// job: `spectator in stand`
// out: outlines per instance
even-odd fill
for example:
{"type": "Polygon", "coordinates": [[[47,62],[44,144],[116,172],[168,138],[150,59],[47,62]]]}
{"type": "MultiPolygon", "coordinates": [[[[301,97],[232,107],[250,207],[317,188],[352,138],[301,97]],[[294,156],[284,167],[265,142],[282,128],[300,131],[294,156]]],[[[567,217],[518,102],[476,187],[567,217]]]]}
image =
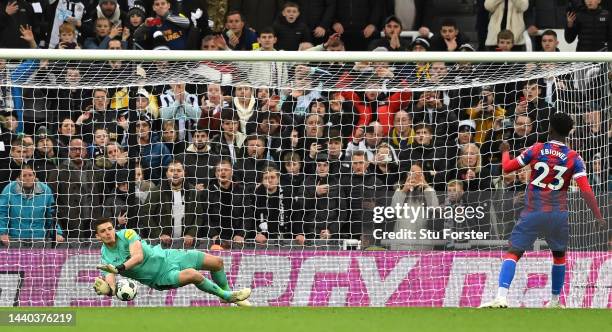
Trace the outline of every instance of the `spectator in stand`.
{"type": "Polygon", "coordinates": [[[240,152],[246,139],[246,135],[239,131],[240,127],[240,119],[237,113],[232,108],[226,108],[221,111],[221,132],[214,136],[211,140],[211,149],[214,154],[222,158],[230,160],[232,164],[235,164],[240,156],[240,152]]]}
{"type": "Polygon", "coordinates": [[[451,52],[455,51],[459,51],[460,46],[469,43],[469,38],[460,31],[458,26],[455,20],[451,19],[447,19],[442,22],[440,30],[438,35],[434,36],[431,41],[431,51],[447,51],[451,52]]]}
{"type": "Polygon", "coordinates": [[[502,204],[498,211],[501,211],[500,221],[502,222],[501,233],[502,239],[507,239],[511,233],[517,219],[519,219],[521,212],[525,206],[525,195],[527,187],[530,182],[531,169],[528,167],[520,169],[517,173],[512,172],[513,177],[507,176],[508,178],[504,180],[504,189],[502,204]]]}
{"type": "Polygon", "coordinates": [[[526,82],[522,90],[522,95],[519,102],[516,106],[515,111],[515,115],[522,114],[528,115],[535,124],[534,131],[537,135],[538,142],[546,142],[548,135],[549,120],[554,111],[553,109],[545,100],[541,95],[539,83],[537,80],[531,80],[526,82]]]}
{"type": "Polygon", "coordinates": [[[366,51],[368,45],[372,40],[377,38],[377,28],[381,20],[382,14],[382,2],[373,0],[342,0],[337,1],[335,22],[332,26],[334,32],[341,34],[346,45],[347,51],[366,51]]]}
{"type": "Polygon", "coordinates": [[[103,158],[105,154],[105,148],[109,142],[109,137],[108,133],[106,129],[101,127],[97,127],[99,128],[94,129],[93,139],[92,143],[88,147],[88,158],[95,160],[99,158],[103,158]]]}
{"type": "Polygon", "coordinates": [[[304,218],[305,210],[304,193],[305,175],[302,171],[302,161],[300,155],[294,152],[286,152],[282,157],[282,170],[280,182],[285,196],[291,198],[291,202],[286,206],[285,212],[289,222],[292,223],[296,242],[300,245],[304,245],[306,231],[304,228],[304,218]]]}
{"type": "Polygon", "coordinates": [[[48,89],[45,97],[46,105],[44,106],[49,112],[47,114],[48,120],[54,123],[61,124],[65,118],[69,118],[75,120],[90,103],[92,91],[82,87],[81,80],[81,72],[76,65],[67,65],[60,76],[61,88],[57,89],[48,89]]]}
{"type": "Polygon", "coordinates": [[[33,167],[33,150],[29,147],[30,142],[24,136],[16,136],[10,144],[9,160],[0,171],[0,190],[6,186],[11,181],[16,180],[22,167],[26,165],[33,167]]]}
{"type": "MultiPolygon", "coordinates": [[[[417,62],[415,65],[414,72],[410,74],[412,80],[416,81],[425,80],[430,78],[430,72],[429,74],[430,67],[430,63],[426,62],[417,62]]],[[[431,46],[429,39],[422,37],[417,37],[411,44],[410,50],[413,52],[425,52],[429,50],[431,46]]]]}
{"type": "Polygon", "coordinates": [[[337,238],[340,236],[339,232],[340,221],[343,201],[340,192],[340,184],[336,173],[330,172],[330,168],[328,156],[322,153],[316,156],[316,170],[314,174],[306,176],[303,183],[305,188],[304,193],[305,203],[304,228],[303,233],[307,238],[328,239],[332,237],[337,238]]]}
{"type": "Polygon", "coordinates": [[[214,177],[213,170],[215,164],[221,159],[211,151],[211,147],[209,143],[209,139],[208,130],[198,127],[194,132],[192,144],[188,146],[184,153],[181,154],[176,157],[184,166],[186,175],[186,180],[197,189],[201,190],[207,187],[210,180],[214,177]]]}
{"type": "Polygon", "coordinates": [[[203,213],[204,201],[202,198],[203,192],[198,190],[185,180],[185,173],[183,165],[180,161],[174,160],[169,163],[166,173],[166,177],[161,185],[161,190],[160,201],[158,205],[158,210],[149,217],[150,238],[159,238],[163,245],[170,245],[173,239],[183,238],[183,247],[192,247],[195,243],[199,226],[201,225],[201,217],[203,213]]]}
{"type": "Polygon", "coordinates": [[[541,40],[543,36],[538,36],[538,31],[550,29],[561,29],[565,27],[566,23],[566,15],[568,8],[574,6],[569,4],[574,3],[578,0],[555,1],[543,0],[530,0],[529,8],[524,14],[524,18],[527,30],[533,41],[535,48],[533,49],[538,51],[542,50],[541,45],[541,40]]]}
{"type": "MultiPolygon", "coordinates": [[[[123,26],[127,26],[128,18],[126,13],[122,11],[116,0],[99,0],[98,6],[88,11],[89,16],[83,20],[81,28],[83,34],[86,39],[97,35],[98,26],[98,18],[105,18],[109,20],[107,28],[109,32],[112,29],[117,30],[123,26]]],[[[88,48],[85,44],[84,42],[84,48],[88,48]]],[[[122,34],[119,31],[117,35],[122,34]]],[[[105,47],[99,47],[104,49],[105,47]]]]}
{"type": "Polygon", "coordinates": [[[335,13],[337,0],[298,0],[293,1],[299,5],[302,19],[307,25],[313,36],[313,43],[318,44],[325,42],[327,36],[331,35],[331,26],[335,13]]]}
{"type": "Polygon", "coordinates": [[[136,128],[135,136],[136,140],[129,150],[130,158],[139,158],[141,166],[145,172],[145,179],[150,180],[155,183],[159,183],[164,170],[172,159],[172,155],[165,145],[159,141],[159,136],[151,132],[151,125],[149,119],[145,117],[141,117],[135,120],[136,128]]]}
{"type": "MultiPolygon", "coordinates": [[[[135,204],[128,209],[128,216],[136,216],[138,228],[143,231],[142,236],[149,238],[150,231],[153,225],[152,223],[157,220],[151,220],[151,217],[155,217],[159,210],[160,194],[159,187],[150,181],[144,179],[144,174],[141,165],[137,164],[134,168],[134,180],[135,178],[134,188],[135,204]]],[[[157,223],[153,224],[157,227],[157,223]]]]}
{"type": "Polygon", "coordinates": [[[77,119],[75,124],[80,127],[80,132],[83,139],[90,144],[93,142],[93,134],[95,129],[101,127],[105,128],[107,130],[110,139],[120,142],[122,141],[123,129],[117,125],[118,114],[116,110],[112,110],[108,109],[109,103],[108,90],[101,88],[93,89],[92,98],[93,96],[93,102],[77,119]]]}
{"type": "MultiPolygon", "coordinates": [[[[286,86],[288,83],[289,69],[287,63],[278,61],[280,62],[265,62],[245,63],[238,65],[242,70],[247,73],[247,78],[250,83],[257,86],[286,86]]],[[[257,51],[276,51],[275,45],[277,45],[277,30],[268,27],[261,30],[258,39],[260,47],[257,51]]]]}
{"type": "Polygon", "coordinates": [[[122,36],[123,28],[119,25],[111,26],[111,22],[108,18],[102,17],[95,20],[95,36],[90,37],[86,38],[83,44],[83,48],[88,49],[108,49],[110,41],[117,37],[122,36]]]}
{"type": "Polygon", "coordinates": [[[560,51],[558,47],[559,43],[557,34],[555,31],[551,30],[545,30],[541,37],[541,50],[545,52],[558,52],[560,51]]]}
{"type": "Polygon", "coordinates": [[[399,171],[399,163],[397,157],[393,153],[392,149],[388,144],[383,142],[384,143],[379,144],[376,150],[376,153],[371,163],[369,172],[375,174],[375,175],[383,185],[380,191],[390,193],[394,191],[397,184],[398,184],[400,176],[399,171]]]}
{"type": "Polygon", "coordinates": [[[36,142],[36,149],[34,153],[33,167],[39,181],[46,183],[51,173],[56,170],[59,163],[59,159],[57,156],[57,146],[51,137],[46,134],[40,133],[36,142]]]}
{"type": "MultiPolygon", "coordinates": [[[[399,206],[419,209],[417,208],[421,207],[426,209],[430,207],[434,208],[439,206],[439,204],[436,192],[429,183],[422,166],[419,162],[415,162],[410,167],[405,182],[394,192],[390,206],[399,206]]],[[[422,230],[427,229],[429,220],[417,214],[414,220],[407,215],[393,220],[393,224],[386,227],[392,228],[386,230],[395,232],[409,230],[418,233],[422,230]]],[[[429,250],[433,249],[433,245],[420,244],[410,244],[410,242],[405,240],[400,243],[395,243],[390,247],[395,250],[429,250]]]]}
{"type": "Polygon", "coordinates": [[[425,0],[385,0],[383,3],[385,9],[383,17],[394,15],[398,17],[403,23],[405,30],[419,32],[419,37],[430,38],[431,30],[433,28],[431,25],[435,20],[437,7],[429,1],[425,0]]]}
{"type": "Polygon", "coordinates": [[[584,7],[577,8],[573,11],[567,12],[567,24],[565,28],[565,39],[569,44],[578,38],[578,42],[576,50],[580,52],[591,51],[600,51],[604,49],[612,43],[612,36],[610,36],[610,17],[609,12],[600,6],[602,0],[584,0],[584,7]]]}
{"type": "Polygon", "coordinates": [[[503,30],[498,33],[497,38],[497,44],[495,50],[495,51],[508,52],[512,51],[514,47],[514,34],[509,30],[503,30]]]}
{"type": "MultiPolygon", "coordinates": [[[[113,183],[114,187],[110,193],[106,197],[102,206],[102,217],[111,219],[116,229],[131,229],[139,227],[136,222],[131,222],[128,225],[128,220],[132,221],[128,217],[128,204],[129,182],[129,170],[122,170],[117,173],[113,183]]],[[[132,218],[133,221],[136,221],[137,218],[132,218]]]]}
{"type": "Polygon", "coordinates": [[[68,158],[68,154],[69,150],[68,147],[71,139],[77,135],[77,131],[76,126],[73,120],[68,117],[61,119],[57,133],[57,137],[56,140],[58,148],[58,156],[60,159],[64,159],[68,158]]]}
{"type": "Polygon", "coordinates": [[[240,82],[236,84],[233,92],[234,96],[232,99],[232,105],[240,119],[240,131],[243,133],[248,135],[254,132],[256,125],[258,104],[254,94],[253,88],[246,82],[240,82]]]}
{"type": "Polygon", "coordinates": [[[160,118],[163,120],[170,120],[175,121],[178,125],[178,137],[179,141],[189,140],[190,136],[190,130],[197,125],[200,118],[201,112],[200,108],[198,104],[198,99],[197,95],[187,92],[185,88],[186,84],[184,83],[177,83],[172,85],[172,88],[160,96],[161,105],[160,110],[160,118]]]}
{"type": "Polygon", "coordinates": [[[210,238],[214,241],[233,241],[238,244],[244,243],[245,237],[250,234],[246,231],[254,229],[253,218],[253,204],[249,194],[248,194],[241,183],[234,181],[232,165],[230,161],[226,159],[221,159],[215,166],[215,179],[212,181],[207,189],[203,191],[203,196],[200,202],[204,202],[204,224],[202,230],[202,237],[210,238]]]}
{"type": "Polygon", "coordinates": [[[253,44],[257,42],[257,34],[246,25],[245,19],[241,12],[237,11],[230,11],[226,18],[226,28],[223,33],[223,36],[230,49],[235,50],[253,50],[253,44]]]}
{"type": "Polygon", "coordinates": [[[482,159],[479,146],[473,143],[469,143],[461,147],[457,161],[456,167],[450,170],[447,174],[447,182],[456,179],[462,180],[465,191],[479,191],[491,189],[491,171],[490,167],[482,165],[482,159]]]}
{"type": "Polygon", "coordinates": [[[299,5],[293,2],[286,2],[282,8],[281,14],[274,23],[273,28],[276,33],[278,40],[276,45],[279,50],[296,51],[299,49],[299,45],[304,42],[312,42],[312,36],[309,28],[300,17],[300,10],[299,5]]]}
{"type": "Polygon", "coordinates": [[[0,48],[31,48],[31,42],[21,37],[23,27],[30,27],[34,35],[33,38],[34,49],[37,44],[34,39],[35,35],[39,34],[40,30],[39,21],[35,18],[36,14],[32,4],[24,0],[17,0],[13,1],[2,1],[0,7],[4,7],[4,9],[0,11],[0,48]]]}
{"type": "Polygon", "coordinates": [[[596,159],[595,154],[600,154],[604,153],[604,148],[610,141],[610,130],[608,135],[605,134],[605,115],[607,111],[598,104],[595,104],[584,110],[582,116],[579,118],[583,125],[577,128],[572,138],[572,147],[578,152],[584,160],[587,171],[593,169],[593,164],[596,159]],[[599,149],[595,149],[594,147],[599,147],[599,149]]]}
{"type": "Polygon", "coordinates": [[[254,216],[255,234],[255,242],[261,244],[266,244],[269,239],[273,239],[294,238],[298,244],[303,244],[305,240],[301,223],[293,224],[289,218],[290,214],[288,210],[292,203],[293,197],[289,196],[285,193],[285,188],[280,185],[280,173],[275,167],[267,167],[263,170],[260,182],[254,192],[254,200],[255,212],[254,216]]]}
{"type": "Polygon", "coordinates": [[[91,160],[87,159],[87,146],[85,142],[78,138],[74,138],[70,141],[69,152],[69,159],[60,164],[54,179],[52,176],[49,182],[57,196],[57,220],[59,224],[65,231],[67,238],[89,238],[91,230],[91,223],[97,216],[97,210],[100,205],[100,196],[99,187],[94,179],[95,173],[94,166],[91,160]]]}
{"type": "Polygon", "coordinates": [[[155,17],[150,17],[145,20],[145,24],[149,27],[147,40],[155,40],[156,32],[161,31],[165,42],[165,46],[172,50],[184,50],[188,49],[190,36],[189,36],[191,24],[190,19],[180,15],[176,15],[172,13],[170,0],[154,0],[153,5],[153,10],[155,14],[155,17]]]}
{"type": "Polygon", "coordinates": [[[394,115],[393,127],[390,132],[388,142],[397,152],[407,149],[412,142],[414,136],[414,132],[412,126],[412,117],[409,113],[404,110],[400,110],[394,115]]]}
{"type": "Polygon", "coordinates": [[[92,1],[72,0],[68,0],[64,1],[49,1],[49,6],[48,11],[43,12],[48,17],[48,22],[51,23],[50,29],[48,32],[48,48],[52,49],[57,47],[61,39],[61,32],[60,27],[65,24],[71,24],[74,29],[74,34],[73,38],[75,39],[69,42],[77,42],[76,38],[80,34],[78,30],[81,28],[83,20],[90,14],[87,12],[86,3],[92,1]]]}
{"type": "Polygon", "coordinates": [[[37,180],[35,173],[31,166],[25,164],[20,170],[19,178],[15,181],[10,182],[2,191],[0,195],[0,243],[7,247],[12,240],[42,240],[50,238],[58,242],[64,242],[63,231],[59,224],[53,222],[55,215],[55,206],[53,193],[48,185],[37,180]]]}
{"type": "MultiPolygon", "coordinates": [[[[356,130],[356,134],[351,143],[348,144],[346,151],[347,157],[349,157],[356,151],[362,151],[368,155],[368,160],[374,160],[377,148],[382,142],[385,136],[382,126],[379,122],[374,121],[364,128],[362,126],[356,130]]],[[[397,155],[394,149],[389,146],[391,155],[393,160],[397,160],[397,155]]]]}
{"type": "Polygon", "coordinates": [[[74,26],[70,23],[64,23],[59,26],[59,41],[56,46],[56,48],[61,49],[79,49],[82,48],[78,45],[76,37],[76,30],[74,26]]]}
{"type": "Polygon", "coordinates": [[[368,247],[373,229],[372,221],[373,217],[372,211],[377,204],[377,200],[384,196],[379,193],[379,190],[383,185],[375,175],[367,172],[369,165],[369,161],[366,153],[362,151],[354,151],[351,157],[352,174],[342,176],[340,180],[341,192],[341,196],[344,202],[345,210],[340,212],[346,215],[339,220],[345,220],[349,222],[341,227],[343,233],[348,233],[353,238],[361,239],[363,246],[368,247]]]}
{"type": "Polygon", "coordinates": [[[385,20],[384,31],[384,37],[375,40],[370,43],[368,49],[371,51],[379,47],[383,47],[390,51],[408,51],[410,47],[410,43],[406,40],[400,37],[402,30],[402,22],[394,15],[389,17],[385,20]]]}
{"type": "Polygon", "coordinates": [[[211,28],[209,25],[209,11],[208,9],[210,0],[193,0],[189,1],[177,1],[177,14],[184,16],[190,19],[191,25],[188,49],[197,49],[202,38],[212,33],[211,28]]]}
{"type": "Polygon", "coordinates": [[[272,26],[274,21],[281,10],[282,6],[285,1],[277,0],[228,0],[228,12],[236,11],[242,13],[244,21],[249,23],[250,26],[257,32],[266,27],[272,26]]]}
{"type": "Polygon", "coordinates": [[[410,169],[413,164],[418,163],[428,183],[432,183],[438,190],[443,191],[444,187],[439,185],[445,183],[444,178],[446,174],[446,170],[454,166],[454,162],[456,158],[456,152],[450,147],[436,147],[433,143],[433,130],[430,125],[423,123],[419,123],[414,126],[414,139],[410,146],[400,152],[399,159],[399,171],[403,173],[410,169]]]}
{"type": "Polygon", "coordinates": [[[126,121],[130,132],[134,132],[135,120],[141,117],[148,118],[151,123],[153,132],[161,131],[161,124],[160,113],[158,105],[158,100],[156,96],[152,95],[144,88],[138,88],[134,97],[130,99],[129,106],[130,110],[127,114],[127,116],[119,116],[118,122],[123,128],[126,125],[121,123],[126,121]]]}
{"type": "Polygon", "coordinates": [[[212,83],[207,84],[206,92],[202,96],[200,105],[201,113],[201,117],[198,123],[199,127],[210,130],[210,136],[212,136],[220,130],[221,114],[221,110],[228,107],[229,103],[227,102],[220,84],[212,83]]]}
{"type": "Polygon", "coordinates": [[[278,164],[279,164],[281,160],[280,155],[282,151],[283,143],[286,139],[283,135],[287,134],[282,132],[281,121],[281,117],[279,113],[269,112],[260,112],[257,120],[258,124],[256,134],[257,135],[265,139],[266,155],[266,159],[273,161],[278,164]]]}
{"type": "Polygon", "coordinates": [[[485,8],[490,14],[490,18],[488,28],[488,32],[485,44],[492,51],[497,44],[496,42],[499,31],[508,30],[512,31],[514,38],[513,42],[516,50],[525,50],[525,40],[523,34],[526,28],[523,16],[529,5],[529,0],[485,0],[484,4],[485,8]]]}
{"type": "Polygon", "coordinates": [[[457,128],[457,118],[456,114],[448,109],[448,106],[443,105],[443,100],[440,98],[442,93],[439,91],[424,91],[415,104],[412,111],[415,113],[414,120],[417,123],[423,122],[431,126],[434,132],[434,145],[439,147],[444,146],[448,146],[456,138],[457,128]]]}
{"type": "Polygon", "coordinates": [[[175,156],[184,152],[187,147],[187,144],[185,140],[181,140],[178,134],[175,122],[171,120],[167,120],[162,123],[162,132],[161,138],[162,142],[166,147],[170,153],[175,156]]]}
{"type": "Polygon", "coordinates": [[[513,127],[512,134],[507,141],[510,146],[510,152],[514,157],[518,156],[520,151],[522,151],[536,143],[537,139],[537,133],[533,132],[533,128],[532,121],[527,115],[523,114],[517,114],[514,118],[514,122],[513,127]]]}
{"type": "Polygon", "coordinates": [[[129,170],[129,160],[127,151],[118,143],[113,141],[108,143],[105,148],[105,153],[102,158],[98,158],[95,162],[96,174],[95,172],[94,179],[98,188],[103,188],[98,190],[99,192],[103,192],[105,194],[110,193],[115,187],[115,183],[120,172],[127,171],[129,170]]]}
{"type": "Polygon", "coordinates": [[[243,150],[243,156],[240,157],[235,165],[234,177],[240,182],[244,184],[245,188],[250,192],[254,190],[257,183],[261,182],[262,171],[268,167],[275,167],[276,165],[270,160],[266,159],[265,152],[265,141],[264,137],[252,135],[245,140],[245,147],[243,150]]]}
{"type": "Polygon", "coordinates": [[[505,109],[500,106],[495,104],[495,97],[493,89],[489,86],[486,86],[482,88],[480,100],[475,107],[466,110],[467,116],[471,119],[475,121],[476,131],[475,142],[479,144],[484,143],[486,137],[493,128],[494,123],[499,120],[502,121],[507,113],[505,109]]]}

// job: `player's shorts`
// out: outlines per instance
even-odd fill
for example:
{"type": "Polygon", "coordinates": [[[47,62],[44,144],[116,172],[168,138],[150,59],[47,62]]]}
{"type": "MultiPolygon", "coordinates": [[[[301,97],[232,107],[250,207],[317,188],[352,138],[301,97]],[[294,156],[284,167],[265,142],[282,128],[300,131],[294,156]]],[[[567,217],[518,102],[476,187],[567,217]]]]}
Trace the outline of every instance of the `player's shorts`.
{"type": "Polygon", "coordinates": [[[531,212],[521,216],[511,232],[510,243],[511,247],[525,251],[531,249],[535,241],[539,237],[544,238],[551,250],[556,251],[566,251],[569,237],[568,211],[556,211],[552,212],[531,212]]]}
{"type": "Polygon", "coordinates": [[[179,273],[183,270],[190,268],[197,270],[201,270],[205,255],[203,252],[196,250],[170,249],[165,249],[166,257],[166,261],[164,265],[161,269],[162,271],[155,280],[153,288],[160,290],[171,289],[181,287],[179,280],[179,273]]]}

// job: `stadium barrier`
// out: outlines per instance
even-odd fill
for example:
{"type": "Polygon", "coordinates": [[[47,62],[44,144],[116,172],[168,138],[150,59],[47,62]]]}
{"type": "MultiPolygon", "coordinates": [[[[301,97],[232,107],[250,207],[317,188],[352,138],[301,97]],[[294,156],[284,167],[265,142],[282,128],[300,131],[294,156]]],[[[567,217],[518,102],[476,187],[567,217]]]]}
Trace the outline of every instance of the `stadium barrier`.
{"type": "MultiPolygon", "coordinates": [[[[459,251],[455,252],[409,251],[250,251],[218,252],[224,259],[230,283],[236,287],[250,287],[254,289],[251,299],[257,306],[376,306],[473,307],[492,298],[495,294],[501,251],[459,251]]],[[[97,273],[95,266],[99,259],[99,252],[88,250],[0,250],[0,306],[222,306],[218,300],[189,286],[176,290],[160,292],[141,285],[136,300],[128,304],[115,299],[98,297],[91,287],[97,273]]],[[[612,253],[602,255],[602,252],[575,252],[569,254],[565,288],[561,301],[571,308],[612,308],[612,253]]],[[[550,295],[549,252],[530,252],[521,260],[509,297],[510,305],[514,307],[541,307],[550,295]]]]}

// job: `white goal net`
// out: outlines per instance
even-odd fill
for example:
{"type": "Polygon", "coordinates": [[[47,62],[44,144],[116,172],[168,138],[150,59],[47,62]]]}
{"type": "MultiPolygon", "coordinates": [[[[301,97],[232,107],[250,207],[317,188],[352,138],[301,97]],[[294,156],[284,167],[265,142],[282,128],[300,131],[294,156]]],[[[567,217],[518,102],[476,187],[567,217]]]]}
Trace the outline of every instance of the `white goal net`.
{"type": "MultiPolygon", "coordinates": [[[[121,306],[122,301],[98,298],[91,288],[101,248],[90,227],[95,219],[110,218],[117,229],[134,229],[148,242],[170,248],[198,249],[223,256],[232,286],[252,287],[255,305],[344,306],[477,306],[494,295],[499,263],[513,227],[525,205],[525,191],[531,178],[528,169],[502,175],[499,144],[508,140],[513,157],[535,143],[547,141],[549,115],[559,111],[571,115],[576,125],[567,143],[584,157],[589,180],[606,218],[611,214],[610,148],[612,136],[608,63],[566,62],[410,62],[371,54],[370,61],[303,62],[299,61],[263,61],[5,60],[0,64],[0,190],[0,306],[121,306]]],[[[612,307],[612,236],[597,226],[573,183],[568,193],[570,236],[568,270],[561,300],[569,307],[612,307]]],[[[546,242],[540,239],[520,263],[509,298],[512,306],[541,307],[550,292],[550,256],[546,242]]],[[[133,303],[137,306],[202,306],[223,304],[191,287],[162,293],[143,287],[133,303]]]]}

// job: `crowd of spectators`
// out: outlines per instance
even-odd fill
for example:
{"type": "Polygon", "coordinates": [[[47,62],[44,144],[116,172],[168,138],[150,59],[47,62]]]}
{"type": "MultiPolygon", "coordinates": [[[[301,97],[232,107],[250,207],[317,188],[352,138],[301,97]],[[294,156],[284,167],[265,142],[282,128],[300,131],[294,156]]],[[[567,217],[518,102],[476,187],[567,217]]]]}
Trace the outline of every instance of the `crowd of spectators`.
{"type": "MultiPolygon", "coordinates": [[[[186,247],[194,245],[196,239],[210,239],[222,244],[252,241],[263,244],[273,239],[289,239],[303,245],[307,240],[353,238],[371,243],[373,207],[399,203],[420,206],[469,206],[470,194],[499,191],[511,197],[481,220],[457,224],[449,220],[391,220],[385,228],[453,228],[491,231],[493,218],[503,225],[496,231],[500,240],[506,238],[521,206],[529,176],[526,171],[501,175],[499,142],[508,140],[513,156],[535,143],[547,141],[548,119],[561,102],[579,124],[570,141],[585,159],[592,186],[598,191],[610,191],[609,156],[604,153],[612,142],[612,128],[606,116],[609,86],[604,83],[586,99],[572,74],[548,78],[464,89],[388,92],[385,85],[419,81],[433,84],[451,77],[457,81],[470,79],[471,65],[439,62],[414,64],[368,63],[297,65],[281,62],[248,64],[201,64],[202,72],[219,71],[221,79],[205,84],[174,83],[127,88],[81,88],[78,81],[88,73],[67,64],[54,89],[1,86],[0,113],[3,119],[0,146],[0,242],[5,245],[15,240],[50,238],[56,241],[91,238],[91,221],[102,217],[111,218],[117,228],[137,228],[142,236],[168,243],[180,237],[186,247]],[[373,78],[364,92],[343,87],[364,77],[373,78]],[[317,79],[338,81],[333,91],[317,88],[317,79]]],[[[537,38],[537,50],[557,52],[558,36],[552,29],[564,29],[567,42],[578,38],[577,52],[604,50],[612,33],[609,13],[598,0],[570,1],[562,8],[550,1],[508,0],[477,1],[477,9],[487,12],[478,21],[480,40],[471,40],[453,18],[433,24],[435,13],[427,1],[322,0],[294,1],[55,0],[36,2],[0,0],[0,48],[121,49],[252,51],[456,51],[471,52],[476,50],[521,51],[525,49],[524,31],[537,38]],[[409,40],[399,34],[406,30],[418,31],[418,37],[409,40]]],[[[1,75],[15,82],[26,75],[46,80],[47,61],[24,60],[15,68],[0,62],[1,75]]],[[[106,61],[98,67],[124,74],[133,67],[119,61],[106,61]]]]}

